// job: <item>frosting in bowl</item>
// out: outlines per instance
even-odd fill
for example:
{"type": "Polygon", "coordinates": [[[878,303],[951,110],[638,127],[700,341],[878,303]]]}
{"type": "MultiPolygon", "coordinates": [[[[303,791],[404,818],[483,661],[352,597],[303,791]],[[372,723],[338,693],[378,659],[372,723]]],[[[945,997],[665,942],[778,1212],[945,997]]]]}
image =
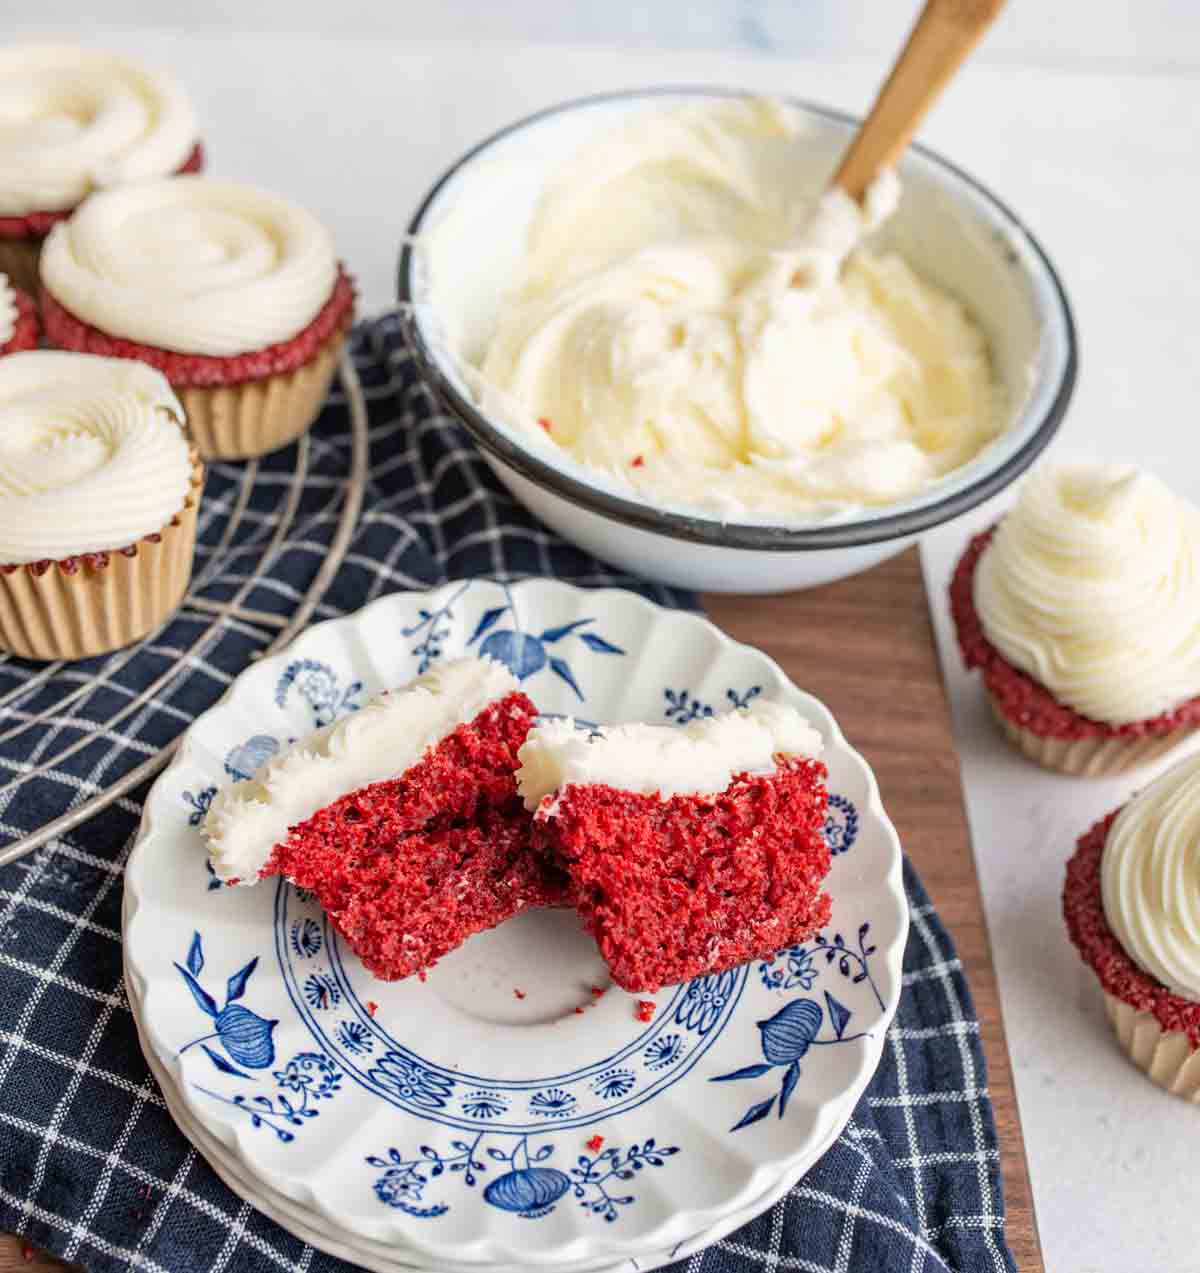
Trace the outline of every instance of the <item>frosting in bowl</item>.
{"type": "Polygon", "coordinates": [[[18,46],[0,50],[0,216],[19,216],[38,211],[60,211],[77,205],[93,190],[162,176],[181,167],[197,143],[197,124],[190,102],[170,77],[101,51],[62,46],[18,46]]]}
{"type": "Polygon", "coordinates": [[[212,801],[203,826],[214,873],[223,880],[252,886],[267,863],[274,847],[286,838],[289,828],[309,819],[322,808],[360,788],[400,775],[459,725],[468,722],[494,702],[519,689],[518,682],[505,666],[491,659],[467,657],[443,662],[402,688],[380,694],[361,709],[300,740],[264,764],[251,778],[224,788],[212,801]]]}
{"type": "Polygon", "coordinates": [[[821,736],[798,711],[786,705],[759,700],[747,707],[718,716],[697,720],[682,728],[637,723],[588,731],[579,729],[571,719],[552,719],[537,723],[519,752],[518,788],[528,809],[535,810],[545,797],[573,783],[598,784],[665,798],[685,794],[714,794],[724,791],[740,773],[769,773],[775,769],[778,755],[816,757],[822,750],[821,736]]]}
{"type": "Polygon", "coordinates": [[[1193,756],[1164,773],[1122,809],[1107,832],[1101,865],[1101,888],[1106,921],[1127,954],[1140,968],[1178,996],[1200,1002],[1200,756],[1193,756]]]}
{"type": "Polygon", "coordinates": [[[854,248],[895,207],[899,187],[891,173],[874,188],[863,210],[838,191],[816,204],[801,192],[801,126],[790,108],[763,100],[691,105],[648,116],[584,148],[544,191],[530,227],[519,276],[478,366],[480,402],[489,412],[558,446],[574,460],[654,502],[698,506],[731,517],[749,513],[807,519],[907,499],[965,464],[1001,431],[1006,415],[983,333],[954,299],[916,274],[899,256],[854,248]]]}
{"type": "Polygon", "coordinates": [[[215,181],[202,176],[179,176],[96,194],[48,235],[39,266],[44,287],[75,317],[110,335],[186,354],[228,356],[252,352],[292,338],[310,324],[330,298],[338,274],[332,236],[310,213],[280,197],[245,185],[215,181]]]}
{"type": "Polygon", "coordinates": [[[53,351],[31,351],[0,360],[0,564],[27,563],[124,548],[161,529],[182,509],[191,483],[193,466],[183,428],[184,412],[163,376],[138,362],[53,351]]]}
{"type": "Polygon", "coordinates": [[[11,340],[15,330],[18,314],[15,292],[6,275],[0,271],[0,349],[11,340]]]}
{"type": "Polygon", "coordinates": [[[1200,694],[1200,509],[1176,496],[1159,479],[1126,466],[1073,465],[1040,468],[1026,481],[1016,504],[1004,517],[976,565],[973,600],[984,634],[1003,657],[1049,690],[1057,700],[1085,717],[1112,725],[1151,719],[1200,694]]]}

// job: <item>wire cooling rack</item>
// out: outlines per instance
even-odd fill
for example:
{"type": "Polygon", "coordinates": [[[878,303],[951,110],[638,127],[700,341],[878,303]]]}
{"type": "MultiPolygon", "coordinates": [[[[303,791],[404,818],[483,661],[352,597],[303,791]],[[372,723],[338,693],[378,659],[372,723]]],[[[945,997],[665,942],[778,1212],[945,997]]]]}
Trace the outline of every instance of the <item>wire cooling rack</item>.
{"type": "Polygon", "coordinates": [[[0,831],[15,838],[0,851],[2,867],[90,820],[161,770],[172,756],[189,721],[187,710],[171,705],[183,681],[202,667],[207,676],[229,680],[251,660],[282,647],[306,625],[341,565],[360,517],[368,468],[368,419],[361,383],[350,355],[344,352],[337,371],[349,421],[347,463],[336,445],[327,445],[322,474],[313,473],[313,437],[306,433],[295,446],[259,461],[211,466],[201,507],[195,570],[179,612],[160,630],[133,646],[82,664],[30,664],[0,653],[0,750],[6,765],[0,776],[0,831]],[[321,561],[304,591],[281,585],[272,575],[292,536],[306,491],[322,491],[322,519],[333,527],[328,542],[306,545],[321,561]],[[51,782],[65,789],[67,809],[29,831],[6,814],[36,784],[51,782]],[[77,762],[91,751],[101,752],[100,762],[83,771],[77,762]],[[129,756],[144,753],[144,758],[129,767],[129,756]],[[116,770],[120,776],[95,778],[116,770]]]}

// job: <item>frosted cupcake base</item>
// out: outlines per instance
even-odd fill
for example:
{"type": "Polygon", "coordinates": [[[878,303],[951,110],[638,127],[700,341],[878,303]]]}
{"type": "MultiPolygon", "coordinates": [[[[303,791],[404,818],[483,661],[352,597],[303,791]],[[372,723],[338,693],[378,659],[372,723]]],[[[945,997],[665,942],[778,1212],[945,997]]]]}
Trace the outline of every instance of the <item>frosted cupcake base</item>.
{"type": "Polygon", "coordinates": [[[1153,762],[1183,741],[1197,727],[1187,724],[1164,734],[1135,736],[1115,735],[1066,739],[1042,736],[1013,722],[1006,717],[995,698],[989,696],[993,714],[1004,736],[1030,760],[1051,771],[1073,776],[1098,777],[1115,775],[1153,762]]]}
{"type": "Polygon", "coordinates": [[[213,460],[247,459],[262,456],[294,441],[314,422],[324,403],[344,342],[346,327],[341,327],[321,346],[315,357],[295,370],[239,383],[206,387],[173,386],[185,410],[190,437],[202,457],[213,460]]]}
{"type": "Polygon", "coordinates": [[[1187,1034],[1181,1031],[1165,1031],[1153,1014],[1139,1010],[1106,992],[1105,999],[1107,1014],[1120,1043],[1132,1061],[1156,1084],[1172,1094],[1194,1103],[1200,1103],[1200,1049],[1193,1048],[1187,1034]]]}

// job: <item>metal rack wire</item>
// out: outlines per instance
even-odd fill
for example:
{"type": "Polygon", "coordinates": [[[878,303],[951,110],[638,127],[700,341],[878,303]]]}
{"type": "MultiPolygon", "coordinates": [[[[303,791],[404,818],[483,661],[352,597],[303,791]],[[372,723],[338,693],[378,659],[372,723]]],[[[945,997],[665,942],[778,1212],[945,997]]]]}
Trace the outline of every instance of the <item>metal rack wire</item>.
{"type": "MultiPolygon", "coordinates": [[[[351,458],[338,521],[327,551],[308,589],[287,617],[243,605],[280,555],[295,520],[309,467],[310,440],[307,434],[300,439],[276,526],[258,561],[228,600],[218,601],[199,595],[217,575],[243,521],[259,472],[258,460],[246,463],[229,517],[204,567],[194,574],[182,607],[209,616],[209,623],[171,665],[97,727],[0,785],[0,801],[10,800],[24,785],[39,778],[94,741],[97,731],[116,728],[157,696],[165,693],[191,660],[200,658],[217,641],[223,624],[233,620],[273,634],[256,657],[271,653],[286,644],[305,626],[340,567],[359,520],[368,470],[368,419],[361,383],[349,354],[343,352],[338,371],[350,418],[351,458]]],[[[179,745],[179,736],[99,791],[31,833],[0,849],[0,867],[5,866],[84,823],[163,769],[179,745]]],[[[11,725],[0,724],[0,746],[60,716],[92,691],[92,683],[85,680],[71,686],[55,701],[11,725]]],[[[0,723],[21,700],[27,701],[63,671],[64,663],[51,663],[0,696],[0,723]]],[[[137,656],[144,642],[112,655],[103,672],[108,679],[137,656]]],[[[10,656],[0,655],[0,664],[10,656]]]]}

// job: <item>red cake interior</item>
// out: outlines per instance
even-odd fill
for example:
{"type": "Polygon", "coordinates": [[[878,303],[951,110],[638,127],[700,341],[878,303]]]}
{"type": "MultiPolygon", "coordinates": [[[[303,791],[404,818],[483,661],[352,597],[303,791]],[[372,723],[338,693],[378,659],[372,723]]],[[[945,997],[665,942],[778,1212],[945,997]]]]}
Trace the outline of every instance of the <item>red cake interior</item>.
{"type": "Polygon", "coordinates": [[[825,768],[820,762],[795,758],[770,775],[739,775],[721,795],[661,797],[623,791],[602,784],[572,785],[545,800],[535,819],[534,844],[570,876],[571,896],[618,984],[630,991],[648,991],[772,955],[785,946],[808,939],[829,921],[830,900],[820,887],[832,861],[822,830],[826,811],[825,768]]]}
{"type": "Polygon", "coordinates": [[[312,892],[368,970],[381,979],[396,980],[426,969],[473,934],[492,927],[526,907],[556,903],[562,896],[561,878],[530,850],[530,820],[516,789],[517,752],[534,721],[535,709],[528,697],[516,691],[490,705],[468,723],[458,727],[401,776],[355,790],[291,829],[286,841],[276,846],[262,875],[282,875],[312,892]]]}

